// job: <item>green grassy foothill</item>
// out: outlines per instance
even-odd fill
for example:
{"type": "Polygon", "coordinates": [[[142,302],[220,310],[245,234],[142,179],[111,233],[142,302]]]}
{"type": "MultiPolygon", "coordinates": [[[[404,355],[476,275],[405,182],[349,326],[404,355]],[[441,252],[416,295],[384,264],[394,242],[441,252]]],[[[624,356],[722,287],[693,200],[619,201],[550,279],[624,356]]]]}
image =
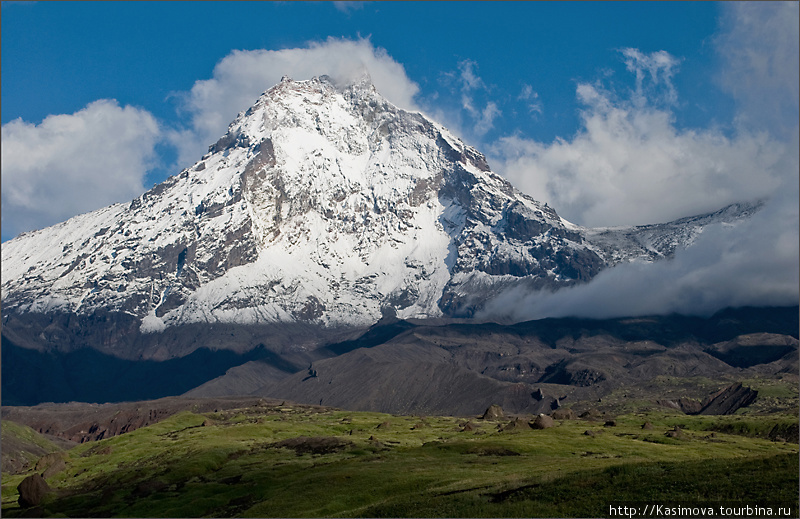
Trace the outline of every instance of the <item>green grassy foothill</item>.
{"type": "MultiPolygon", "coordinates": [[[[797,420],[789,414],[777,416],[689,416],[657,411],[615,416],[616,426],[605,426],[605,420],[556,420],[554,428],[539,430],[499,431],[510,419],[492,421],[473,418],[404,416],[297,406],[283,406],[198,414],[185,411],[155,424],[113,438],[81,444],[67,451],[66,469],[46,479],[53,491],[38,510],[45,516],[188,517],[507,517],[526,516],[573,517],[606,515],[608,504],[630,500],[787,503],[796,508],[798,497],[798,444],[768,438],[772,426],[797,420]],[[641,429],[645,421],[652,423],[652,429],[641,429]]],[[[31,511],[18,508],[16,487],[27,474],[3,475],[2,513],[6,517],[20,517],[31,511]]]]}

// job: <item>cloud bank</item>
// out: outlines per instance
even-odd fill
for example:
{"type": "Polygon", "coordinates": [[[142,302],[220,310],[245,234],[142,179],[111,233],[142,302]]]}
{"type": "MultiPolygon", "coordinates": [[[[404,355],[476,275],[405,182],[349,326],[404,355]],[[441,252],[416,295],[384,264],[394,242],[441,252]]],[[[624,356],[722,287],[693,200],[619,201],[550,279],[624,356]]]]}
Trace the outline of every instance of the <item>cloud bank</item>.
{"type": "Polygon", "coordinates": [[[734,97],[739,107],[739,125],[771,132],[790,139],[797,125],[800,100],[800,59],[800,37],[798,33],[798,23],[800,19],[800,4],[796,2],[732,2],[725,5],[723,12],[723,27],[714,40],[715,46],[723,61],[717,79],[720,85],[734,97]]]}
{"type": "Polygon", "coordinates": [[[129,106],[121,107],[115,100],[97,100],[74,114],[50,115],[37,125],[17,119],[2,126],[2,228],[4,236],[14,236],[23,231],[41,228],[58,223],[75,215],[97,209],[113,203],[128,201],[144,191],[143,179],[155,160],[155,147],[161,135],[158,123],[149,112],[129,106]]]}
{"type": "Polygon", "coordinates": [[[679,101],[671,80],[681,61],[664,51],[648,54],[635,49],[622,49],[628,71],[634,73],[635,87],[623,98],[597,84],[580,84],[575,92],[582,105],[582,129],[571,139],[559,139],[548,145],[517,136],[503,138],[494,146],[495,164],[512,182],[538,200],[547,201],[568,219],[586,226],[628,225],[663,222],[689,215],[712,211],[732,202],[767,198],[766,207],[749,220],[733,226],[719,225],[708,227],[692,246],[669,261],[625,264],[603,271],[589,283],[553,293],[509,290],[487,304],[480,318],[488,320],[517,321],[547,317],[578,316],[601,318],[676,312],[707,315],[728,306],[794,305],[800,296],[800,210],[798,103],[798,3],[725,3],[722,29],[714,40],[720,60],[717,81],[737,102],[736,133],[728,138],[719,129],[677,129],[671,109],[679,101]]]}
{"type": "Polygon", "coordinates": [[[775,168],[788,145],[769,138],[766,134],[742,132],[732,139],[715,130],[678,130],[670,110],[628,99],[622,99],[596,85],[582,84],[577,87],[577,97],[584,107],[581,114],[583,128],[572,140],[558,139],[548,145],[518,136],[503,137],[491,148],[495,157],[492,162],[515,186],[539,200],[546,201],[568,220],[587,226],[630,225],[663,222],[690,215],[712,211],[730,203],[768,196],[779,186],[782,173],[775,168]]]}

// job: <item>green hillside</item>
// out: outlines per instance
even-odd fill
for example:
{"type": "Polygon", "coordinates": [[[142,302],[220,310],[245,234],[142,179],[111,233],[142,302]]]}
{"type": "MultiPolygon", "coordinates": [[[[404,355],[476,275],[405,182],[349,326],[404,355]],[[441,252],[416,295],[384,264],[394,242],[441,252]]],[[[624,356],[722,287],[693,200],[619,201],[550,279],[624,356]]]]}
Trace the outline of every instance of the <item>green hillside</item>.
{"type": "Polygon", "coordinates": [[[3,420],[0,429],[2,433],[2,469],[3,475],[17,473],[33,467],[38,459],[43,455],[53,452],[60,451],[66,442],[61,442],[60,446],[25,425],[8,420],[3,420]]]}
{"type": "MultiPolygon", "coordinates": [[[[258,407],[200,415],[185,411],[156,424],[114,438],[82,444],[68,451],[66,469],[46,480],[54,490],[36,512],[45,516],[189,517],[359,517],[419,517],[604,516],[611,504],[625,502],[729,502],[779,504],[797,509],[798,501],[798,444],[763,438],[768,430],[757,416],[697,417],[664,413],[630,414],[617,417],[615,426],[605,426],[605,420],[556,420],[553,428],[539,430],[523,429],[500,431],[510,419],[496,421],[447,417],[396,416],[308,406],[258,407]],[[652,423],[653,429],[642,429],[645,421],[652,423]],[[728,434],[722,430],[752,434],[728,434]]],[[[6,517],[29,515],[31,511],[18,508],[16,487],[27,474],[3,475],[2,513],[6,517]]],[[[769,418],[770,424],[792,425],[797,417],[786,415],[769,418]]]]}

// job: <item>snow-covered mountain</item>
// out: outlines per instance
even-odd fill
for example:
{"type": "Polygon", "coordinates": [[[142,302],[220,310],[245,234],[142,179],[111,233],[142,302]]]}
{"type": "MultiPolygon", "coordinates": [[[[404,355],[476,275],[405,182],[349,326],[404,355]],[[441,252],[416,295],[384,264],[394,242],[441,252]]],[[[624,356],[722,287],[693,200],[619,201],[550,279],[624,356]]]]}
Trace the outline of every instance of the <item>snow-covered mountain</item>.
{"type": "Polygon", "coordinates": [[[125,314],[138,320],[140,332],[151,333],[190,323],[272,323],[301,322],[330,327],[370,325],[388,312],[401,318],[468,317],[496,292],[520,282],[533,289],[554,289],[589,280],[601,270],[622,262],[663,258],[690,244],[708,223],[733,222],[757,210],[759,205],[735,205],[713,214],[658,225],[608,229],[586,229],[566,221],[551,208],[522,193],[491,171],[485,157],[423,114],[401,110],[380,96],[367,77],[343,87],[324,76],[306,81],[282,80],[233,121],[227,132],[198,162],[127,204],[118,204],[75,217],[55,226],[21,235],[2,245],[2,315],[49,314],[90,315],[97,312],[125,314]]]}

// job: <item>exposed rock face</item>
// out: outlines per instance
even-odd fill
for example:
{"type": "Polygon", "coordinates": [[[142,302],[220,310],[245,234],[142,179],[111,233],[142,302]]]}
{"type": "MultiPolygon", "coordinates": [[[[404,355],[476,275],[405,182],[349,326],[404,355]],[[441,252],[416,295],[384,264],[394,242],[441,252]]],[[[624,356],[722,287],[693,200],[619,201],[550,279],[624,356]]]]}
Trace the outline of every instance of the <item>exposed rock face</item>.
{"type": "Polygon", "coordinates": [[[66,468],[65,455],[64,453],[57,452],[48,454],[39,459],[36,464],[35,470],[41,473],[44,478],[46,479],[60,472],[66,468]]]}
{"type": "Polygon", "coordinates": [[[18,485],[17,489],[19,493],[18,503],[22,508],[26,508],[36,506],[40,504],[45,496],[51,489],[44,479],[40,474],[36,473],[27,477],[18,485]]]}
{"type": "Polygon", "coordinates": [[[758,392],[742,385],[741,383],[737,383],[721,390],[707,399],[702,408],[698,414],[715,415],[733,414],[739,408],[748,406],[754,402],[758,396],[758,392]]]}
{"type": "Polygon", "coordinates": [[[504,415],[502,407],[498,405],[494,404],[487,408],[482,417],[482,419],[487,420],[494,420],[503,419],[504,415]]]}
{"type": "Polygon", "coordinates": [[[687,414],[694,414],[717,415],[732,414],[740,408],[748,406],[756,400],[758,392],[742,385],[741,383],[736,383],[722,389],[715,394],[711,395],[702,402],[696,400],[685,398],[681,398],[677,400],[656,400],[657,404],[679,410],[687,414]]]}
{"type": "Polygon", "coordinates": [[[550,428],[554,426],[554,421],[552,417],[542,414],[541,414],[536,417],[534,421],[530,424],[533,429],[543,429],[550,428]]]}
{"type": "Polygon", "coordinates": [[[791,424],[776,424],[771,430],[768,436],[772,441],[782,441],[796,443],[800,442],[800,424],[796,423],[791,424]]]}
{"type": "Polygon", "coordinates": [[[527,421],[520,418],[516,418],[502,428],[502,432],[515,432],[527,430],[531,430],[531,426],[527,421]]]}
{"type": "Polygon", "coordinates": [[[577,415],[575,413],[572,409],[566,408],[568,409],[558,409],[552,412],[550,416],[554,419],[561,420],[573,420],[577,419],[577,415]]]}

